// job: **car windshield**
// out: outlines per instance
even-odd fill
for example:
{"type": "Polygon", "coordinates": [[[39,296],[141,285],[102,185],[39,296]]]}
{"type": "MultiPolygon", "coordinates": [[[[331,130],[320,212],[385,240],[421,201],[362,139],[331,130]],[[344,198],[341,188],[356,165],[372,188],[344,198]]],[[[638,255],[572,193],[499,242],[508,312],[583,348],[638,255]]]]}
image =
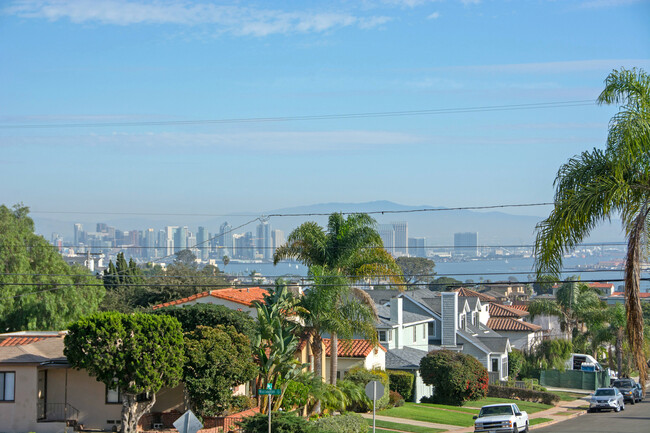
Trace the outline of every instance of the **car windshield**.
{"type": "Polygon", "coordinates": [[[595,395],[598,396],[613,396],[615,395],[615,391],[612,389],[600,389],[596,391],[595,395]]]}
{"type": "Polygon", "coordinates": [[[634,386],[631,380],[618,380],[614,382],[612,386],[620,388],[623,387],[623,388],[632,387],[634,386]]]}
{"type": "Polygon", "coordinates": [[[501,406],[483,407],[480,412],[479,417],[491,416],[498,415],[512,415],[513,413],[512,407],[508,405],[504,405],[506,406],[501,406]]]}

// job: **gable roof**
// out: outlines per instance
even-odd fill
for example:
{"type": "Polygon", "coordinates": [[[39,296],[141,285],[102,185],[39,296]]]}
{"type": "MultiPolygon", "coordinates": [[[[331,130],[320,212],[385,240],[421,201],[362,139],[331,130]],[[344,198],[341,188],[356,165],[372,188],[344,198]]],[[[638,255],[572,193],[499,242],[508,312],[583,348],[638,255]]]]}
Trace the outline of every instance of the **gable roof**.
{"type": "Polygon", "coordinates": [[[491,302],[496,301],[495,297],[482,293],[462,287],[453,291],[458,292],[459,297],[478,297],[480,301],[485,302],[491,302]]]}
{"type": "Polygon", "coordinates": [[[511,317],[518,318],[529,315],[528,311],[526,311],[516,308],[511,308],[513,307],[494,303],[489,303],[489,313],[490,317],[511,317]]]}
{"type": "Polygon", "coordinates": [[[399,369],[418,370],[420,367],[420,360],[428,354],[428,351],[408,347],[404,347],[401,349],[393,349],[387,352],[385,362],[386,369],[399,369]]]}
{"type": "Polygon", "coordinates": [[[488,327],[495,331],[503,331],[526,332],[535,332],[540,330],[543,328],[541,326],[525,322],[509,317],[500,317],[492,318],[492,317],[488,319],[487,324],[488,327]]]}
{"type": "Polygon", "coordinates": [[[212,297],[226,300],[243,305],[248,307],[252,306],[253,301],[263,302],[263,297],[269,292],[265,289],[261,289],[260,287],[250,287],[248,288],[230,288],[208,291],[180,299],[160,304],[152,307],[154,310],[170,306],[183,304],[194,300],[206,297],[212,297]]]}
{"type": "MultiPolygon", "coordinates": [[[[351,340],[338,340],[337,353],[339,357],[366,358],[375,348],[369,340],[359,339],[353,339],[351,340]]],[[[323,338],[323,342],[325,347],[326,356],[331,356],[331,339],[327,338],[323,338]]],[[[376,347],[386,352],[386,350],[380,343],[376,347]]]]}
{"type": "Polygon", "coordinates": [[[509,308],[519,310],[528,312],[528,305],[524,304],[518,305],[513,304],[508,306],[509,308]]]}

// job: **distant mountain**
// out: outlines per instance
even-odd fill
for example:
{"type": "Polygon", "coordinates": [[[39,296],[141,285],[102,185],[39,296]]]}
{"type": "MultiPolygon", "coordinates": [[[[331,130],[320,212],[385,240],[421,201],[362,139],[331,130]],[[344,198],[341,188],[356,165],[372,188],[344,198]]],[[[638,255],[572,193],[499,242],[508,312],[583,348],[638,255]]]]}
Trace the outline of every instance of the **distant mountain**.
{"type": "MultiPolygon", "coordinates": [[[[543,218],[510,214],[505,212],[484,212],[464,210],[451,210],[430,205],[409,206],[387,201],[374,201],[362,203],[324,203],[271,210],[264,215],[302,214],[299,216],[272,216],[269,221],[273,229],[283,230],[286,236],[293,229],[305,221],[314,221],[324,226],[327,222],[327,215],[334,212],[386,212],[372,214],[379,224],[401,221],[408,222],[409,237],[427,237],[427,245],[453,245],[453,235],[457,232],[478,232],[480,245],[496,245],[531,244],[534,240],[534,227],[543,218]],[[436,208],[436,211],[410,212],[415,210],[436,208]]],[[[127,218],[116,218],[86,217],[82,220],[58,220],[31,215],[36,225],[37,232],[49,239],[53,231],[64,236],[67,241],[72,239],[73,226],[74,222],[82,222],[86,231],[94,231],[98,221],[123,230],[145,229],[150,227],[160,229],[167,225],[186,225],[194,232],[198,226],[205,226],[213,234],[218,233],[221,224],[227,220],[234,228],[243,224],[258,216],[253,214],[239,213],[233,212],[231,216],[214,218],[177,216],[152,218],[131,216],[127,218]]],[[[589,242],[620,241],[624,239],[620,229],[620,221],[616,220],[611,223],[604,224],[595,230],[589,242]]],[[[254,232],[257,221],[234,231],[239,234],[248,231],[254,232]]]]}

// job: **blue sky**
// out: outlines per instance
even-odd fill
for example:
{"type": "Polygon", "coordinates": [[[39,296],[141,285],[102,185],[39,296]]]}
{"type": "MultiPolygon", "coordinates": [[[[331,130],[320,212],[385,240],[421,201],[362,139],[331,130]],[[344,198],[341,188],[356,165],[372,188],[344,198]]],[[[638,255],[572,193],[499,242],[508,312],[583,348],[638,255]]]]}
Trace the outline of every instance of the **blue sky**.
{"type": "MultiPolygon", "coordinates": [[[[612,68],[650,68],[650,1],[597,0],[571,1],[454,1],[396,0],[249,2],[26,0],[2,2],[0,17],[0,204],[23,202],[35,211],[176,212],[218,213],[267,210],[314,203],[389,200],[408,205],[471,206],[552,201],[554,176],[560,164],[580,151],[604,146],[608,121],[617,109],[593,104],[545,109],[484,110],[475,112],[304,120],[296,117],[500,106],[595,100],[612,68]],[[273,118],[269,121],[179,125],[167,121],[273,118]],[[103,123],[136,123],[128,126],[107,126],[103,123]],[[33,125],[58,125],[54,128],[38,128],[33,125]]],[[[522,209],[517,212],[544,216],[545,209],[522,209]]]]}

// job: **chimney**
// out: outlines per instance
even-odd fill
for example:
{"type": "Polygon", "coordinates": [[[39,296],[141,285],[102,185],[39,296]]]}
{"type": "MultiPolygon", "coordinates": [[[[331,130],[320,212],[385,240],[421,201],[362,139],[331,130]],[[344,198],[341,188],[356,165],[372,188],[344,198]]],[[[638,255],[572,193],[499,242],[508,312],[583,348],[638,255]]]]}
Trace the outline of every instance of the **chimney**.
{"type": "Polygon", "coordinates": [[[399,325],[395,330],[395,334],[394,343],[396,349],[403,349],[403,339],[402,335],[403,325],[403,299],[400,295],[399,297],[392,298],[390,302],[390,316],[391,322],[395,322],[399,325]]]}
{"type": "Polygon", "coordinates": [[[456,346],[456,333],[458,329],[458,292],[441,292],[441,309],[442,321],[441,342],[442,346],[456,346]]]}

